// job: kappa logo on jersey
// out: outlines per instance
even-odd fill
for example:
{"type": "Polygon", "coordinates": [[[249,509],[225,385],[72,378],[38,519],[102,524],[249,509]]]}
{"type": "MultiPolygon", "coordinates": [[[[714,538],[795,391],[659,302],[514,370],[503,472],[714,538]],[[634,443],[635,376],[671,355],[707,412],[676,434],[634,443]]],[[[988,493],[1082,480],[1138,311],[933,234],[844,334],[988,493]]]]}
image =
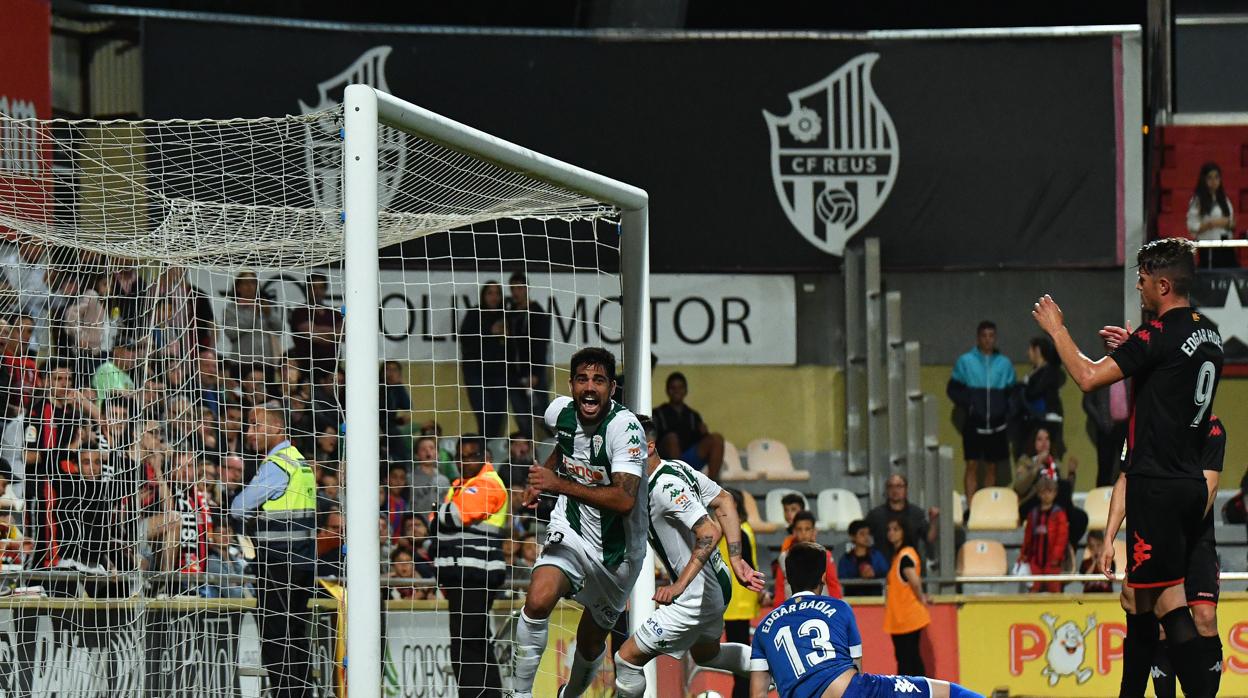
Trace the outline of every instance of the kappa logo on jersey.
{"type": "Polygon", "coordinates": [[[626,431],[640,431],[640,425],[636,422],[630,422],[626,428],[626,431]]]}
{"type": "MultiPolygon", "coordinates": [[[[640,446],[641,442],[638,436],[632,435],[629,439],[627,443],[630,445],[635,445],[640,446]]],[[[599,437],[594,437],[597,438],[599,437]]]]}
{"type": "Polygon", "coordinates": [[[812,244],[831,255],[841,255],[848,240],[876,215],[889,196],[898,172],[899,146],[895,125],[872,87],[871,71],[880,54],[870,52],[853,58],[824,79],[788,94],[790,113],[782,117],[763,111],[771,135],[771,164],[774,187],[782,208],[793,226],[812,244]]]}
{"type": "MultiPolygon", "coordinates": [[[[305,163],[315,204],[320,208],[342,210],[342,185],[341,153],[343,138],[340,124],[327,119],[305,123],[305,163]]],[[[385,74],[386,61],[392,50],[392,46],[377,46],[367,51],[340,73],[316,85],[320,100],[314,105],[309,105],[300,99],[298,103],[303,115],[327,109],[342,103],[344,89],[351,84],[365,84],[383,91],[389,92],[385,74]]],[[[406,147],[407,135],[391,129],[385,138],[378,138],[378,161],[387,163],[386,167],[378,169],[378,204],[384,208],[398,189],[399,179],[405,171],[406,147]]]]}
{"type": "Polygon", "coordinates": [[[894,693],[899,693],[903,694],[912,693],[921,693],[919,687],[912,682],[906,677],[902,676],[894,677],[894,683],[893,687],[894,693]]]}

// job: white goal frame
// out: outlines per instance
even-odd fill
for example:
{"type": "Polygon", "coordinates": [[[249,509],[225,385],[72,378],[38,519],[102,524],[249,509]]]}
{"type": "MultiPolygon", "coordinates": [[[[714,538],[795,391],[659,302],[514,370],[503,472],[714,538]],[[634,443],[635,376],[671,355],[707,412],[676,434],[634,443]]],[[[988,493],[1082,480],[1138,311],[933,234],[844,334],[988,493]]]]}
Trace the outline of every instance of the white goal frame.
{"type": "MultiPolygon", "coordinates": [[[[343,133],[345,322],[343,353],[346,375],[345,488],[347,609],[347,682],[353,698],[379,698],[382,684],[381,617],[379,542],[376,534],[379,448],[378,389],[372,382],[380,356],[378,204],[378,125],[386,125],[471,156],[617,207],[621,212],[620,269],[623,346],[622,361],[628,372],[627,406],[635,412],[649,413],[651,405],[648,260],[648,195],[644,190],[526,149],[362,84],[345,88],[343,133]]],[[[630,633],[653,611],[654,575],[643,573],[653,568],[653,553],[649,551],[631,596],[630,633]]],[[[648,695],[653,695],[654,662],[648,666],[648,695]]]]}

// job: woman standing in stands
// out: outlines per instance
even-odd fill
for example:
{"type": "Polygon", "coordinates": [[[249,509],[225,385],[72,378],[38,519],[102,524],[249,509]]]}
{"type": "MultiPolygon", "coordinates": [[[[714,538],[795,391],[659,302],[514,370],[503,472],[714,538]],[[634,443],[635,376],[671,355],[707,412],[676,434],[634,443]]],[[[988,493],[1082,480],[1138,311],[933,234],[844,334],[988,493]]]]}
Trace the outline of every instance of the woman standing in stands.
{"type": "Polygon", "coordinates": [[[1066,381],[1066,375],[1053,342],[1047,336],[1036,336],[1029,341],[1028,356],[1033,368],[1023,379],[1021,387],[1024,406],[1022,431],[1023,439],[1018,440],[1015,453],[1019,454],[1026,450],[1026,436],[1032,434],[1037,427],[1044,427],[1048,431],[1052,444],[1051,451],[1056,458],[1061,459],[1066,450],[1063,438],[1063,409],[1059,391],[1066,381]]]}
{"type": "MultiPolygon", "coordinates": [[[[1187,219],[1187,229],[1192,238],[1198,241],[1228,240],[1234,237],[1234,211],[1224,189],[1220,167],[1215,162],[1206,162],[1201,168],[1193,196],[1189,204],[1187,219]]],[[[1204,268],[1217,268],[1238,267],[1235,251],[1227,248],[1202,249],[1199,256],[1199,267],[1204,268]]]]}
{"type": "Polygon", "coordinates": [[[921,579],[921,561],[915,546],[914,536],[904,518],[889,519],[886,531],[886,538],[895,551],[886,582],[884,629],[892,638],[899,675],[918,676],[926,675],[925,666],[920,653],[920,642],[923,629],[930,625],[931,619],[927,606],[931,600],[923,590],[921,579]]]}

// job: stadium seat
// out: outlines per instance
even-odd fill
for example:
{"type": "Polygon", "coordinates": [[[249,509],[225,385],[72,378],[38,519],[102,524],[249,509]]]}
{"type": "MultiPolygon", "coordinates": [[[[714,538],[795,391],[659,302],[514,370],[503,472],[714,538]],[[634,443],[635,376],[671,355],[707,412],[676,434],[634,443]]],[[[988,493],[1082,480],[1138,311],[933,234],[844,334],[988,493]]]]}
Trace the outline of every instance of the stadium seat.
{"type": "Polygon", "coordinates": [[[720,472],[721,479],[725,481],[749,481],[761,478],[763,474],[744,469],[739,451],[735,445],[725,440],[724,445],[723,466],[720,472]]]}
{"type": "Polygon", "coordinates": [[[968,530],[1014,530],[1018,528],[1018,495],[1009,487],[987,487],[976,491],[970,502],[970,514],[967,526],[968,530]]]}
{"type": "Polygon", "coordinates": [[[1094,488],[1088,492],[1084,506],[1089,519],[1088,530],[1104,530],[1107,521],[1111,496],[1113,488],[1108,486],[1094,488]]]}
{"type": "Polygon", "coordinates": [[[817,517],[819,530],[828,530],[845,531],[852,522],[863,518],[863,512],[859,498],[849,490],[837,488],[829,488],[819,492],[817,496],[817,517]]]}
{"type": "Polygon", "coordinates": [[[961,576],[991,576],[1006,575],[1008,567],[1006,552],[1003,544],[999,541],[979,539],[973,539],[965,542],[958,551],[956,563],[956,575],[961,576]]]}
{"type": "Polygon", "coordinates": [[[770,522],[764,520],[760,514],[756,501],[752,494],[747,491],[741,490],[747,522],[755,532],[763,534],[772,533],[780,529],[780,525],[770,522]]]}
{"type": "Polygon", "coordinates": [[[747,464],[750,471],[764,474],[767,480],[807,481],[811,478],[809,471],[799,471],[794,466],[789,451],[783,443],[770,439],[762,438],[750,442],[747,447],[747,464]]]}
{"type": "Polygon", "coordinates": [[[776,488],[767,493],[765,501],[765,510],[766,520],[776,524],[781,527],[788,526],[783,514],[783,506],[781,500],[786,496],[790,494],[797,494],[801,496],[806,503],[805,508],[809,509],[809,502],[804,495],[796,490],[785,488],[776,488]]]}

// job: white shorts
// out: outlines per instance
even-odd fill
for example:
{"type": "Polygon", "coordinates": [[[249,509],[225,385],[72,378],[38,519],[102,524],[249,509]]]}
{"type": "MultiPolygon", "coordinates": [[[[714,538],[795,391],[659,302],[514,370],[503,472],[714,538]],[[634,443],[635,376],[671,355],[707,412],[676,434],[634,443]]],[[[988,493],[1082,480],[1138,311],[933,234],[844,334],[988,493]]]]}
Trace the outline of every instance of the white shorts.
{"type": "Polygon", "coordinates": [[[708,587],[700,600],[687,592],[683,594],[672,604],[658,606],[632,637],[640,649],[648,655],[666,654],[680,660],[689,648],[704,641],[719,645],[723,631],[725,606],[720,590],[708,587]]]}
{"type": "Polygon", "coordinates": [[[543,566],[552,566],[561,570],[572,584],[572,597],[586,609],[600,628],[611,630],[627,605],[635,578],[633,565],[627,559],[612,572],[601,561],[601,552],[593,549],[576,533],[566,526],[553,524],[548,527],[542,551],[534,565],[534,569],[543,566]]]}

